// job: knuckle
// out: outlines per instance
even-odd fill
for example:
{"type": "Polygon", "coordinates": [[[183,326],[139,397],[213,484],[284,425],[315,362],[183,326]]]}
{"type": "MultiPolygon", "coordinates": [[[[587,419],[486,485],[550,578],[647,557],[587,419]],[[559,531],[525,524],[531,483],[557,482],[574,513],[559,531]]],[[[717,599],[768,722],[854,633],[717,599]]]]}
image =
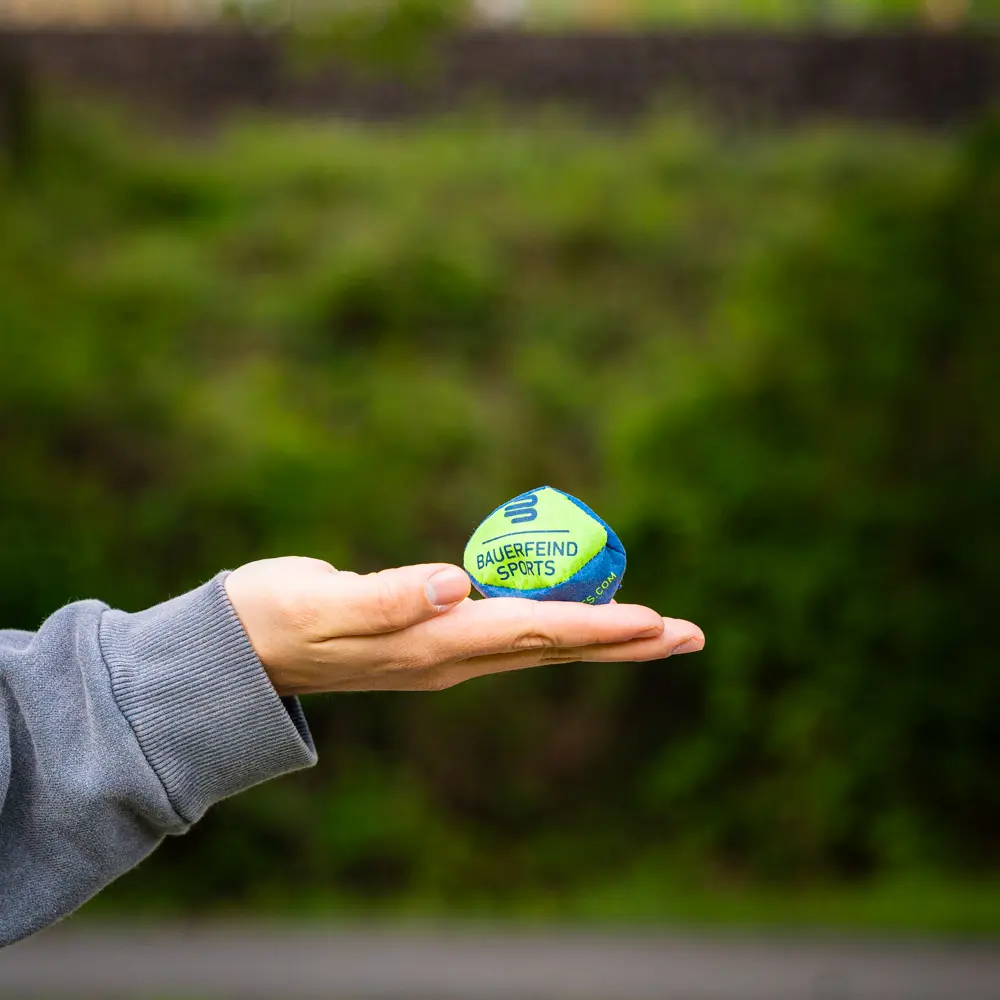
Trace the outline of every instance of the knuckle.
{"type": "Polygon", "coordinates": [[[407,658],[409,669],[434,672],[441,666],[441,657],[430,646],[421,644],[408,651],[407,658]]]}
{"type": "Polygon", "coordinates": [[[383,577],[376,576],[376,587],[372,610],[372,624],[375,629],[388,631],[399,628],[406,624],[408,620],[407,607],[405,596],[400,587],[390,580],[383,577]]]}
{"type": "Polygon", "coordinates": [[[446,670],[453,662],[455,658],[450,650],[432,636],[426,634],[419,636],[407,634],[400,636],[398,659],[407,670],[429,673],[438,673],[446,670]]]}
{"type": "Polygon", "coordinates": [[[527,650],[541,650],[550,648],[556,646],[556,640],[551,636],[541,632],[533,631],[527,631],[519,634],[512,642],[511,647],[514,651],[527,650]]]}

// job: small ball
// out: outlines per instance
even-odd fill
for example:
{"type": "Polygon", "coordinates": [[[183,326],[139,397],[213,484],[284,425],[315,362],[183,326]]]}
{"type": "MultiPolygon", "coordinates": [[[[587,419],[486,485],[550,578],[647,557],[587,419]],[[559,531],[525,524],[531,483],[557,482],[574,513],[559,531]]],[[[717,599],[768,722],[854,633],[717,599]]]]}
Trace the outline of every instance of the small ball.
{"type": "Polygon", "coordinates": [[[548,485],[521,494],[499,507],[482,522],[470,538],[464,553],[464,566],[477,590],[486,597],[521,597],[544,601],[552,600],[598,604],[609,603],[621,584],[626,565],[626,554],[621,542],[609,525],[578,499],[548,485]]]}

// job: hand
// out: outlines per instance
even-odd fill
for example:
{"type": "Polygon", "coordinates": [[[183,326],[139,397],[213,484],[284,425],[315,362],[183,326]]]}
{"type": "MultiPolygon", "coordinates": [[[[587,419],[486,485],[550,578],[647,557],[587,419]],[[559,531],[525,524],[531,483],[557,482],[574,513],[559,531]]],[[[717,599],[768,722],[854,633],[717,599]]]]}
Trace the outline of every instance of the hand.
{"type": "Polygon", "coordinates": [[[552,663],[579,661],[633,661],[650,660],[703,649],[704,637],[698,626],[683,620],[664,618],[645,606],[616,604],[600,606],[510,598],[469,601],[470,581],[463,569],[445,564],[416,565],[365,575],[341,571],[317,559],[289,557],[249,563],[226,577],[225,590],[276,690],[282,695],[369,690],[442,690],[474,677],[552,663]]]}

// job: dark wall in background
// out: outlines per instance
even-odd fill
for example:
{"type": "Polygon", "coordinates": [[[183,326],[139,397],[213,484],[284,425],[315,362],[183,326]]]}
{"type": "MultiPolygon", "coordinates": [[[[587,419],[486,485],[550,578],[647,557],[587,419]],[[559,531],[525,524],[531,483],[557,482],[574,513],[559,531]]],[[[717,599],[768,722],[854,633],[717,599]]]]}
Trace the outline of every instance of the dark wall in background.
{"type": "Polygon", "coordinates": [[[439,111],[484,98],[518,106],[557,103],[616,118],[640,113],[676,96],[732,120],[768,123],[827,117],[942,125],[966,118],[995,100],[1000,88],[1000,40],[989,36],[964,37],[915,34],[840,36],[726,33],[544,35],[478,31],[457,36],[443,46],[431,72],[418,79],[377,77],[334,64],[307,75],[291,70],[282,39],[227,31],[128,31],[0,33],[0,40],[38,73],[197,119],[239,108],[327,112],[373,118],[439,111]]]}

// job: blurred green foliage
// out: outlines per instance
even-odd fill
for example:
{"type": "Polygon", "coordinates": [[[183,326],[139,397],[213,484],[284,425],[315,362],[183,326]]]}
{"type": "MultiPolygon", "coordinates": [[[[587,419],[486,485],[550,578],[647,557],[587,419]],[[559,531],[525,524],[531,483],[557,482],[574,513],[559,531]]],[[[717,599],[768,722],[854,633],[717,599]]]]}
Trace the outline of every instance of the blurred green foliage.
{"type": "Polygon", "coordinates": [[[336,23],[363,36],[385,32],[386,38],[409,34],[406,28],[429,22],[438,23],[443,15],[452,24],[471,19],[528,25],[534,28],[550,26],[662,24],[799,25],[807,23],[847,26],[883,24],[922,23],[947,30],[964,24],[995,25],[1000,17],[1000,0],[221,0],[220,9],[230,19],[265,25],[296,23],[307,25],[325,21],[331,29],[336,23]]]}
{"type": "Polygon", "coordinates": [[[314,0],[310,2],[290,3],[286,0],[253,0],[249,3],[228,3],[220,10],[226,21],[255,29],[281,29],[287,32],[287,45],[292,64],[305,71],[320,67],[332,57],[357,69],[376,74],[387,72],[415,76],[434,72],[435,51],[448,35],[469,21],[472,11],[466,0],[387,0],[380,2],[365,0],[314,0]]]}
{"type": "Polygon", "coordinates": [[[299,552],[362,571],[413,561],[459,560],[467,534],[498,501],[545,482],[583,497],[616,527],[631,556],[622,597],[697,621],[709,636],[705,653],[651,665],[582,665],[491,679],[432,696],[361,695],[308,702],[322,765],[222,804],[193,835],[170,844],[107,898],[194,910],[223,905],[423,905],[565,913],[572,898],[610,915],[661,912],[650,900],[699,884],[803,886],[887,878],[985,879],[1000,872],[998,564],[1000,560],[1000,129],[987,123],[960,139],[825,129],[789,136],[720,136],[673,117],[627,132],[598,132],[557,116],[517,122],[470,118],[391,130],[256,122],[195,146],[167,142],[90,112],[50,109],[41,123],[33,173],[0,184],[0,622],[32,628],[62,602],[88,596],[138,610],[248,559],[299,552]]]}
{"type": "Polygon", "coordinates": [[[953,29],[963,25],[995,25],[1000,15],[999,0],[522,0],[480,0],[481,7],[523,6],[525,20],[532,25],[611,24],[672,25],[702,25],[706,24],[787,26],[809,24],[850,28],[859,26],[921,24],[938,29],[953,29]]]}

